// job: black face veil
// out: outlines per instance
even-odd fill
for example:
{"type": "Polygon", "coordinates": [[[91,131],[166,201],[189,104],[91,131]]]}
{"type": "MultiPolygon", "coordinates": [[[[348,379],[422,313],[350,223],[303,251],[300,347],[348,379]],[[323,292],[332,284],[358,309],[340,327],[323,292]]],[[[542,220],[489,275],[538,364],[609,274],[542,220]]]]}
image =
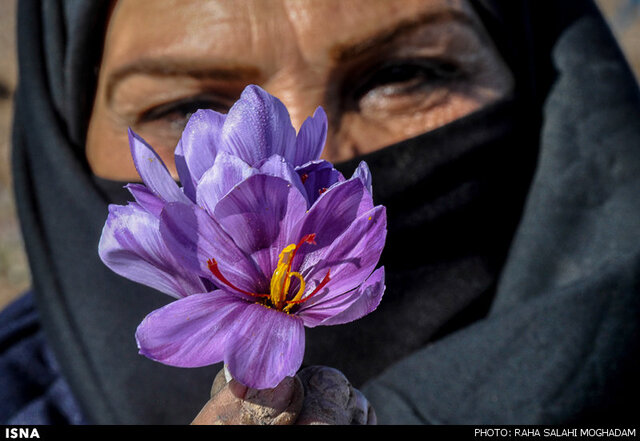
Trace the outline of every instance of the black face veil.
{"type": "MultiPolygon", "coordinates": [[[[383,260],[388,270],[387,291],[379,310],[354,324],[308,331],[305,364],[324,364],[340,368],[371,400],[382,423],[560,423],[598,416],[605,421],[630,415],[625,400],[637,392],[639,302],[637,274],[640,251],[640,172],[640,102],[633,78],[595,7],[588,1],[476,1],[477,9],[517,80],[514,96],[436,130],[363,157],[372,169],[376,203],[388,205],[389,237],[383,260]]],[[[92,423],[188,423],[207,399],[211,382],[219,366],[182,370],[158,364],[138,355],[133,332],[145,315],[171,300],[166,296],[113,274],[98,258],[97,246],[109,202],[122,202],[127,196],[121,184],[93,178],[84,156],[84,140],[94,92],[104,33],[110,1],[19,1],[19,47],[20,81],[16,97],[13,165],[17,202],[43,326],[65,376],[92,423]]],[[[339,165],[348,174],[356,162],[339,165]]]]}

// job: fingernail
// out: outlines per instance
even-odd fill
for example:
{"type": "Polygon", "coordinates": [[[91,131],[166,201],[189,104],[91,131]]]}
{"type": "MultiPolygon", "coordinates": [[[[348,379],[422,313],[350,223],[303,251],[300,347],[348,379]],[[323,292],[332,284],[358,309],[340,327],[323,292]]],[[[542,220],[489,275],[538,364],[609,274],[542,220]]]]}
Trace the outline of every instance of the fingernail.
{"type": "Polygon", "coordinates": [[[224,372],[224,375],[227,382],[230,382],[233,378],[229,370],[227,365],[225,363],[223,368],[224,372]]]}

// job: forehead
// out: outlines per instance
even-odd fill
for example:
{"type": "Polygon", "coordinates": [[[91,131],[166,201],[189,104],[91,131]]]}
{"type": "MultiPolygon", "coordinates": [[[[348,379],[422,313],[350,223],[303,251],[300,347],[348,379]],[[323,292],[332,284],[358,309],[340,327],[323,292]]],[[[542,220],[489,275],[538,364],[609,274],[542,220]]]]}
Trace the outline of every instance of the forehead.
{"type": "Polygon", "coordinates": [[[324,62],[339,48],[356,44],[384,30],[391,29],[399,24],[410,24],[417,21],[439,20],[453,14],[466,15],[471,19],[473,15],[466,1],[460,0],[214,0],[118,0],[109,24],[104,61],[110,64],[125,64],[140,58],[158,56],[199,60],[204,63],[213,57],[218,61],[239,65],[260,64],[264,69],[270,63],[278,65],[295,57],[310,63],[324,62]]]}

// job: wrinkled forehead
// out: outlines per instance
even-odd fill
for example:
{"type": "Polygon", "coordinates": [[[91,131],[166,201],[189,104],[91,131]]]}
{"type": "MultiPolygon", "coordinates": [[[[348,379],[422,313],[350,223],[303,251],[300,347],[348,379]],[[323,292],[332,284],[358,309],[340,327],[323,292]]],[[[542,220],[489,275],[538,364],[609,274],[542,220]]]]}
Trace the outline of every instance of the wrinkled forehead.
{"type": "Polygon", "coordinates": [[[118,0],[108,30],[105,60],[115,60],[123,64],[147,56],[162,56],[170,58],[191,58],[195,61],[214,56],[227,63],[248,64],[260,64],[264,68],[281,66],[283,61],[292,62],[291,57],[298,57],[306,63],[326,63],[328,59],[340,57],[347,49],[376,42],[369,40],[390,38],[400,30],[426,22],[452,21],[470,26],[478,26],[478,21],[467,1],[459,0],[327,0],[226,0],[209,1],[188,0],[118,0]]]}

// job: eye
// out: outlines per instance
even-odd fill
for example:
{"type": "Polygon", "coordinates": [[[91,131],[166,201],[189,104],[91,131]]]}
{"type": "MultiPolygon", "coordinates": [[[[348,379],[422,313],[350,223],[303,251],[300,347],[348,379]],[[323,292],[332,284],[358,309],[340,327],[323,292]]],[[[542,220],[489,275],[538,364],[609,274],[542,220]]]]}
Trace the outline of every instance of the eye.
{"type": "Polygon", "coordinates": [[[133,120],[133,129],[159,151],[173,151],[191,115],[200,109],[210,109],[222,113],[227,113],[236,98],[229,98],[216,94],[204,93],[155,105],[148,109],[140,112],[133,120]]]}
{"type": "Polygon", "coordinates": [[[232,99],[228,101],[217,97],[197,96],[174,101],[156,106],[144,112],[138,119],[138,125],[154,124],[155,125],[160,124],[164,125],[166,130],[171,131],[181,132],[184,128],[190,116],[199,109],[211,109],[225,114],[233,103],[232,99]]]}
{"type": "Polygon", "coordinates": [[[386,62],[358,75],[354,75],[359,80],[347,86],[349,90],[346,94],[355,106],[359,107],[359,102],[369,96],[374,95],[378,98],[402,98],[416,94],[423,95],[441,87],[450,85],[463,77],[463,70],[456,65],[443,60],[425,59],[417,59],[415,60],[403,60],[386,62]]]}

